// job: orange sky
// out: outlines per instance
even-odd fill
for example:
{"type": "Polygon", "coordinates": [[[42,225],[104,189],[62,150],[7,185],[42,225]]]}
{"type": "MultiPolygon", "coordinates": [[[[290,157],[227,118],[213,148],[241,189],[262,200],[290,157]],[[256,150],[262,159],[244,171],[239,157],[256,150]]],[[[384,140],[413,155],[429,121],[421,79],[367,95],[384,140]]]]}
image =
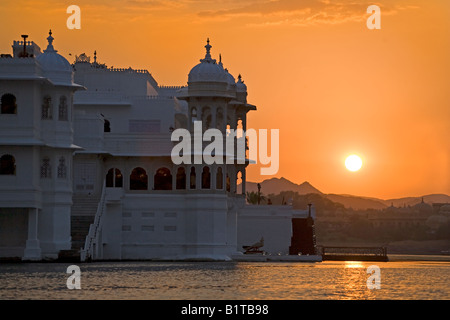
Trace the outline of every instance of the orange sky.
{"type": "MultiPolygon", "coordinates": [[[[55,48],[72,62],[74,56],[84,52],[91,56],[96,49],[99,61],[109,66],[148,69],[160,85],[186,85],[188,72],[204,55],[205,39],[210,37],[214,59],[221,53],[224,65],[236,77],[241,73],[249,91],[248,101],[258,106],[258,111],[249,114],[248,126],[252,128],[280,129],[280,168],[276,177],[284,177],[298,184],[307,180],[324,193],[342,193],[387,198],[450,192],[450,91],[448,78],[450,73],[450,1],[389,0],[370,2],[311,0],[228,0],[219,2],[202,0],[147,0],[49,1],[1,0],[0,5],[0,53],[10,53],[12,40],[18,40],[24,32],[44,50],[49,28],[53,31],[55,48]],[[381,30],[369,30],[366,26],[366,9],[371,3],[381,6],[381,30]],[[66,9],[71,3],[81,7],[81,30],[68,30],[66,9]],[[363,168],[355,173],[345,170],[344,158],[352,152],[363,157],[363,168]]],[[[259,175],[259,166],[248,167],[248,181],[258,181],[271,177],[259,175]]]]}

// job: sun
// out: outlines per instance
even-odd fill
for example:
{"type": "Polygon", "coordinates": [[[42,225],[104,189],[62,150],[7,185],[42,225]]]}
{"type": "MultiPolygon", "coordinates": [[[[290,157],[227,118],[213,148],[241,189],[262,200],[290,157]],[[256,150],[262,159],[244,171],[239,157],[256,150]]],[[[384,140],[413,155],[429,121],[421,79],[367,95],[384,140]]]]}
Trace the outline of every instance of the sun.
{"type": "Polygon", "coordinates": [[[362,161],[360,157],[354,154],[353,154],[349,156],[348,156],[345,161],[345,165],[348,170],[354,172],[359,170],[362,166],[362,161]]]}

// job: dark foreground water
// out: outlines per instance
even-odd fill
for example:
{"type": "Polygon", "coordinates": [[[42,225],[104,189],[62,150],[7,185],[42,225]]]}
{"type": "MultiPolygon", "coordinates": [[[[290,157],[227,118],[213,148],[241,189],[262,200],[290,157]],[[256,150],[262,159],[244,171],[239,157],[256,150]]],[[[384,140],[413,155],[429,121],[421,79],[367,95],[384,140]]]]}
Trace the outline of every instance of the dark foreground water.
{"type": "Polygon", "coordinates": [[[328,261],[319,263],[231,262],[199,263],[169,262],[117,262],[83,263],[78,264],[81,271],[81,290],[69,290],[66,286],[70,274],[65,273],[70,263],[48,263],[0,264],[0,299],[141,299],[158,300],[189,299],[215,300],[230,299],[244,300],[253,299],[285,300],[344,299],[450,299],[450,261],[401,261],[379,262],[342,262],[328,261]],[[381,274],[381,289],[368,289],[367,284],[368,275],[367,268],[372,265],[379,266],[381,274]]]}

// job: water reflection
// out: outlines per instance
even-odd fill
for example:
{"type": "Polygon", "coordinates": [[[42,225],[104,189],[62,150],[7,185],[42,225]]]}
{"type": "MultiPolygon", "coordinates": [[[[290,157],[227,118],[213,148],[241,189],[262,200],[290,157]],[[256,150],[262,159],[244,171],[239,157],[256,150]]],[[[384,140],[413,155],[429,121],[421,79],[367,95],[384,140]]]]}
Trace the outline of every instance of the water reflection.
{"type": "Polygon", "coordinates": [[[2,264],[0,271],[0,299],[7,299],[179,299],[246,300],[253,299],[286,300],[327,299],[450,299],[450,289],[447,282],[450,277],[450,262],[425,263],[421,262],[387,262],[377,263],[381,269],[381,290],[367,289],[367,267],[375,263],[351,261],[343,262],[326,261],[321,263],[252,263],[248,262],[200,263],[158,263],[154,262],[112,263],[92,263],[80,264],[82,290],[68,290],[66,286],[68,264],[41,264],[37,263],[17,264],[2,264]]]}

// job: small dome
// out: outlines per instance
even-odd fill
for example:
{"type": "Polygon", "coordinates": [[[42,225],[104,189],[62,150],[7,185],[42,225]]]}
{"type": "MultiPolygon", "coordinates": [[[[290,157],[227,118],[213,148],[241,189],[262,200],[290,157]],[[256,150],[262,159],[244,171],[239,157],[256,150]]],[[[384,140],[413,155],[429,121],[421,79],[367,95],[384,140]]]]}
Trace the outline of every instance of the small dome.
{"type": "Polygon", "coordinates": [[[204,59],[201,59],[199,64],[192,68],[188,76],[188,82],[220,82],[227,83],[227,76],[222,66],[216,63],[216,60],[211,58],[210,52],[211,46],[208,39],[205,47],[207,51],[204,59]]]}
{"type": "Polygon", "coordinates": [[[52,44],[54,38],[51,35],[51,30],[47,39],[49,43],[47,48],[43,53],[36,57],[43,70],[45,75],[53,82],[58,83],[73,83],[73,69],[69,62],[61,55],[57,53],[52,44]]]}
{"type": "Polygon", "coordinates": [[[432,207],[428,204],[424,202],[423,198],[422,197],[422,202],[413,206],[413,208],[417,211],[421,213],[431,213],[432,211],[432,207]]]}
{"type": "Polygon", "coordinates": [[[247,92],[247,87],[242,80],[242,78],[240,74],[238,77],[238,82],[236,84],[236,92],[247,92]]]}

